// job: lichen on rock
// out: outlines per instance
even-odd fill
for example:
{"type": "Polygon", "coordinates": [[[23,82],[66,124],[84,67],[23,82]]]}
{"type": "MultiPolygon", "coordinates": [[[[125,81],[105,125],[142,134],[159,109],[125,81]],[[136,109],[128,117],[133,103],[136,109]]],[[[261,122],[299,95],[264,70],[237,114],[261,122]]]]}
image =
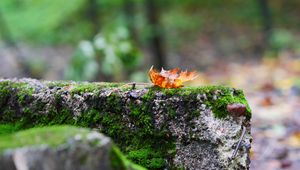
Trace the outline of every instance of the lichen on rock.
{"type": "Polygon", "coordinates": [[[243,140],[244,145],[251,142],[250,127],[251,110],[242,91],[228,87],[218,86],[189,87],[177,89],[162,89],[155,87],[142,87],[133,89],[123,84],[114,83],[60,82],[39,81],[32,79],[0,79],[0,124],[13,124],[17,130],[31,127],[61,124],[67,124],[97,129],[112,138],[116,144],[126,156],[134,162],[150,169],[206,169],[213,165],[217,169],[245,169],[249,168],[249,148],[243,147],[239,151],[236,159],[232,161],[228,160],[241,134],[242,126],[246,126],[247,132],[243,140]],[[227,110],[227,104],[242,103],[246,108],[246,113],[239,117],[233,117],[227,110]]]}

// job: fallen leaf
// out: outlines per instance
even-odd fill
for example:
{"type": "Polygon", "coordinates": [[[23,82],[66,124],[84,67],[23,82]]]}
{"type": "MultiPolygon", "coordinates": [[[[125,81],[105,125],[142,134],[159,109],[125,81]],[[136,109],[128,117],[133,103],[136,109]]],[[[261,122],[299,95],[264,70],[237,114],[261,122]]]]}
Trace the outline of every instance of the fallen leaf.
{"type": "Polygon", "coordinates": [[[162,88],[176,88],[183,87],[183,82],[189,81],[194,79],[198,76],[196,71],[189,72],[187,71],[179,72],[179,69],[177,68],[170,70],[164,70],[162,67],[161,72],[156,71],[158,70],[153,69],[153,65],[149,70],[148,74],[152,83],[157,86],[161,87],[162,88]]]}

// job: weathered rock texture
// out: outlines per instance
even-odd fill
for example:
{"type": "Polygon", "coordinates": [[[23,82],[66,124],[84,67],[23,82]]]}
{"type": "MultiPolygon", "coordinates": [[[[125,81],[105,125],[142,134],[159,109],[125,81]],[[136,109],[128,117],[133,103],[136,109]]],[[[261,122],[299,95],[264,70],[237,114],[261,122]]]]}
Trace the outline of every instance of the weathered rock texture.
{"type": "Polygon", "coordinates": [[[0,79],[0,124],[14,124],[16,130],[36,126],[58,124],[68,124],[99,129],[103,133],[111,137],[126,155],[130,159],[134,162],[151,169],[249,169],[249,150],[251,141],[250,128],[251,111],[242,91],[232,88],[217,86],[182,88],[178,89],[161,89],[154,87],[140,87],[132,90],[130,85],[123,84],[97,83],[53,82],[28,79],[12,80],[0,79]],[[246,106],[245,113],[232,114],[227,111],[227,104],[239,103],[246,106]],[[246,133],[236,156],[233,160],[229,160],[236,146],[241,135],[243,126],[246,127],[246,133]]]}
{"type": "Polygon", "coordinates": [[[0,160],[1,170],[101,170],[116,170],[121,169],[140,170],[144,169],[132,164],[130,169],[123,160],[122,155],[119,154],[117,149],[109,138],[97,132],[73,127],[63,126],[53,126],[55,127],[40,128],[36,128],[5,136],[0,138],[7,141],[0,142],[0,160]],[[11,139],[13,141],[8,141],[7,139],[11,139]],[[4,149],[6,147],[9,149],[4,149]]]}

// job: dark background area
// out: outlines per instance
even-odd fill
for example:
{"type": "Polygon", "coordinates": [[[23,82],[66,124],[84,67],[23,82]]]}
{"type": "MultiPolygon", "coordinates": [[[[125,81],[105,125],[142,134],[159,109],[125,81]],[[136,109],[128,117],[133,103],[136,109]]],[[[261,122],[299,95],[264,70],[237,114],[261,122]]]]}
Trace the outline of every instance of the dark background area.
{"type": "Polygon", "coordinates": [[[0,0],[0,77],[28,77],[51,80],[102,81],[131,82],[129,81],[145,82],[149,81],[147,73],[152,65],[158,69],[162,67],[169,69],[177,67],[184,69],[195,70],[199,71],[199,77],[189,84],[198,86],[216,84],[227,85],[243,89],[253,110],[252,124],[253,144],[251,155],[252,162],[251,169],[299,169],[300,165],[300,33],[300,0],[229,0],[225,1],[217,0],[108,0],[0,0]]]}

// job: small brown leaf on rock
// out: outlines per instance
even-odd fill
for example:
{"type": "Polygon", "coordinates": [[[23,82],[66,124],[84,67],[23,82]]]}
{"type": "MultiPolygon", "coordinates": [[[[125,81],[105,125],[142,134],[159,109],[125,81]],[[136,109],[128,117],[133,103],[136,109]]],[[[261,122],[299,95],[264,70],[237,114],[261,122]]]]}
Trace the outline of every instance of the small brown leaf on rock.
{"type": "Polygon", "coordinates": [[[234,103],[232,104],[228,104],[227,107],[227,111],[234,117],[239,117],[245,115],[246,111],[246,106],[242,104],[238,103],[234,103]]]}

